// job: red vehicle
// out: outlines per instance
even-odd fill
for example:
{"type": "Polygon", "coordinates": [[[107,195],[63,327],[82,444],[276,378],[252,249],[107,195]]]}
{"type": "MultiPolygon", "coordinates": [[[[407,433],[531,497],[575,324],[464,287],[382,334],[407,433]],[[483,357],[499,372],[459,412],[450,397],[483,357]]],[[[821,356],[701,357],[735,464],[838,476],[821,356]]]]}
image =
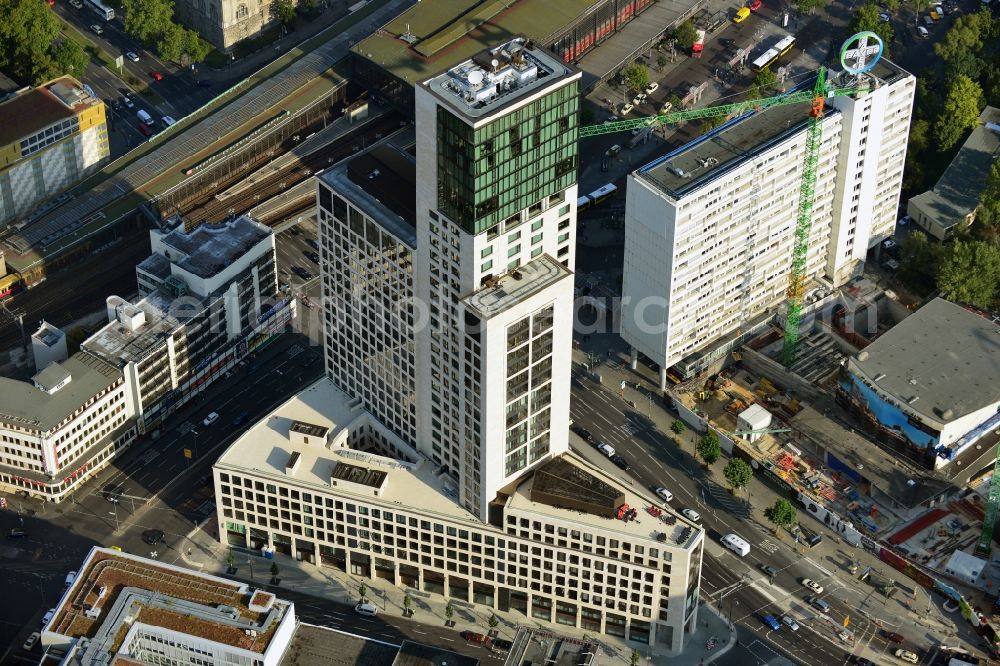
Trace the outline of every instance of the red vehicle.
{"type": "Polygon", "coordinates": [[[748,7],[751,11],[755,11],[759,10],[762,5],[762,0],[751,0],[748,7]]]}
{"type": "Polygon", "coordinates": [[[703,51],[706,37],[706,30],[697,30],[696,34],[696,38],[692,46],[692,57],[700,58],[703,51]]]}
{"type": "Polygon", "coordinates": [[[468,642],[483,645],[491,642],[491,640],[488,636],[470,631],[463,631],[461,634],[462,638],[468,642]]]}
{"type": "Polygon", "coordinates": [[[142,122],[138,122],[137,126],[139,130],[144,136],[149,137],[154,133],[153,129],[148,125],[142,122]]]}
{"type": "Polygon", "coordinates": [[[153,71],[150,75],[156,81],[162,81],[164,77],[163,77],[162,73],[161,73],[157,71],[153,71]]]}

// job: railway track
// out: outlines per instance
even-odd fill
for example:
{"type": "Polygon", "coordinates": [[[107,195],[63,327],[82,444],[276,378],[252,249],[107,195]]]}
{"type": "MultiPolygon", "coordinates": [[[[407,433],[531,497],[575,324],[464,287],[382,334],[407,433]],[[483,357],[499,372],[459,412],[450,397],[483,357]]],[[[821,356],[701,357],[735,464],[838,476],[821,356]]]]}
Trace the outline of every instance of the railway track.
{"type": "Polygon", "coordinates": [[[226,183],[218,183],[214,193],[205,196],[181,213],[184,220],[195,223],[218,223],[234,215],[240,215],[308,178],[314,173],[346,158],[399,129],[401,120],[396,114],[390,114],[364,127],[364,131],[343,136],[310,154],[290,162],[280,170],[268,176],[236,195],[220,200],[217,195],[233,184],[238,178],[226,183]]]}

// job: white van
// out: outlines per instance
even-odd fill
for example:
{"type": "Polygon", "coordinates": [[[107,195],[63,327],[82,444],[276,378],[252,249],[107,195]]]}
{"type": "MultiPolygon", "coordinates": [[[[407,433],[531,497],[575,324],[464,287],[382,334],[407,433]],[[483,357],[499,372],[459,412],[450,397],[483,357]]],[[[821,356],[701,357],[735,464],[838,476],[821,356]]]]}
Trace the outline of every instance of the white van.
{"type": "Polygon", "coordinates": [[[163,116],[162,119],[163,124],[165,127],[169,127],[176,123],[176,120],[174,119],[170,116],[163,116]]]}
{"type": "Polygon", "coordinates": [[[740,556],[745,557],[750,551],[750,546],[748,542],[734,533],[731,533],[724,536],[721,540],[722,544],[740,556]]]}
{"type": "Polygon", "coordinates": [[[923,26],[917,26],[917,31],[921,38],[926,39],[930,37],[929,31],[923,26]]]}
{"type": "Polygon", "coordinates": [[[366,601],[362,601],[357,604],[354,609],[356,613],[363,615],[369,616],[373,616],[377,615],[377,608],[371,603],[366,601]]]}
{"type": "Polygon", "coordinates": [[[603,442],[598,442],[596,446],[598,450],[609,458],[613,457],[616,453],[615,449],[611,446],[603,442]]]}
{"type": "Polygon", "coordinates": [[[77,571],[70,571],[65,578],[65,587],[69,587],[73,584],[75,580],[77,575],[77,571]]]}
{"type": "Polygon", "coordinates": [[[139,120],[147,125],[153,125],[153,118],[145,110],[139,109],[137,112],[137,116],[139,120]]]}

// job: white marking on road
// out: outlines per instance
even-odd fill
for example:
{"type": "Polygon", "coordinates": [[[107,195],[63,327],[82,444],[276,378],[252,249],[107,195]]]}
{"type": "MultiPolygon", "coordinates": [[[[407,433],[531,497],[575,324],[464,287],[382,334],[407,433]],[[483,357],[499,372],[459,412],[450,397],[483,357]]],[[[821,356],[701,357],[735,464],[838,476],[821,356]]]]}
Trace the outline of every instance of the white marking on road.
{"type": "Polygon", "coordinates": [[[832,577],[835,575],[808,557],[805,557],[804,560],[825,574],[832,577]]]}
{"type": "Polygon", "coordinates": [[[772,602],[776,602],[777,598],[771,594],[762,587],[758,581],[752,581],[750,586],[758,592],[762,596],[772,602]]]}
{"type": "Polygon", "coordinates": [[[613,426],[612,422],[603,415],[599,413],[595,414],[603,420],[608,423],[608,424],[613,426]]]}

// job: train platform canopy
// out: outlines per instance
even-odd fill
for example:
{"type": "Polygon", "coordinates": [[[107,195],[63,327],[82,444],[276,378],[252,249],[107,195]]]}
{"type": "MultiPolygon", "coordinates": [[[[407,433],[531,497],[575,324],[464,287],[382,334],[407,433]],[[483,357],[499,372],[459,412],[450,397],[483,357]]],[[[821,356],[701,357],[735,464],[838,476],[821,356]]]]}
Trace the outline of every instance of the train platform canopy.
{"type": "Polygon", "coordinates": [[[482,51],[520,36],[545,44],[549,43],[564,29],[586,14],[593,4],[592,0],[435,0],[431,2],[419,2],[352,48],[355,53],[371,61],[412,86],[442,72],[482,51]]]}

